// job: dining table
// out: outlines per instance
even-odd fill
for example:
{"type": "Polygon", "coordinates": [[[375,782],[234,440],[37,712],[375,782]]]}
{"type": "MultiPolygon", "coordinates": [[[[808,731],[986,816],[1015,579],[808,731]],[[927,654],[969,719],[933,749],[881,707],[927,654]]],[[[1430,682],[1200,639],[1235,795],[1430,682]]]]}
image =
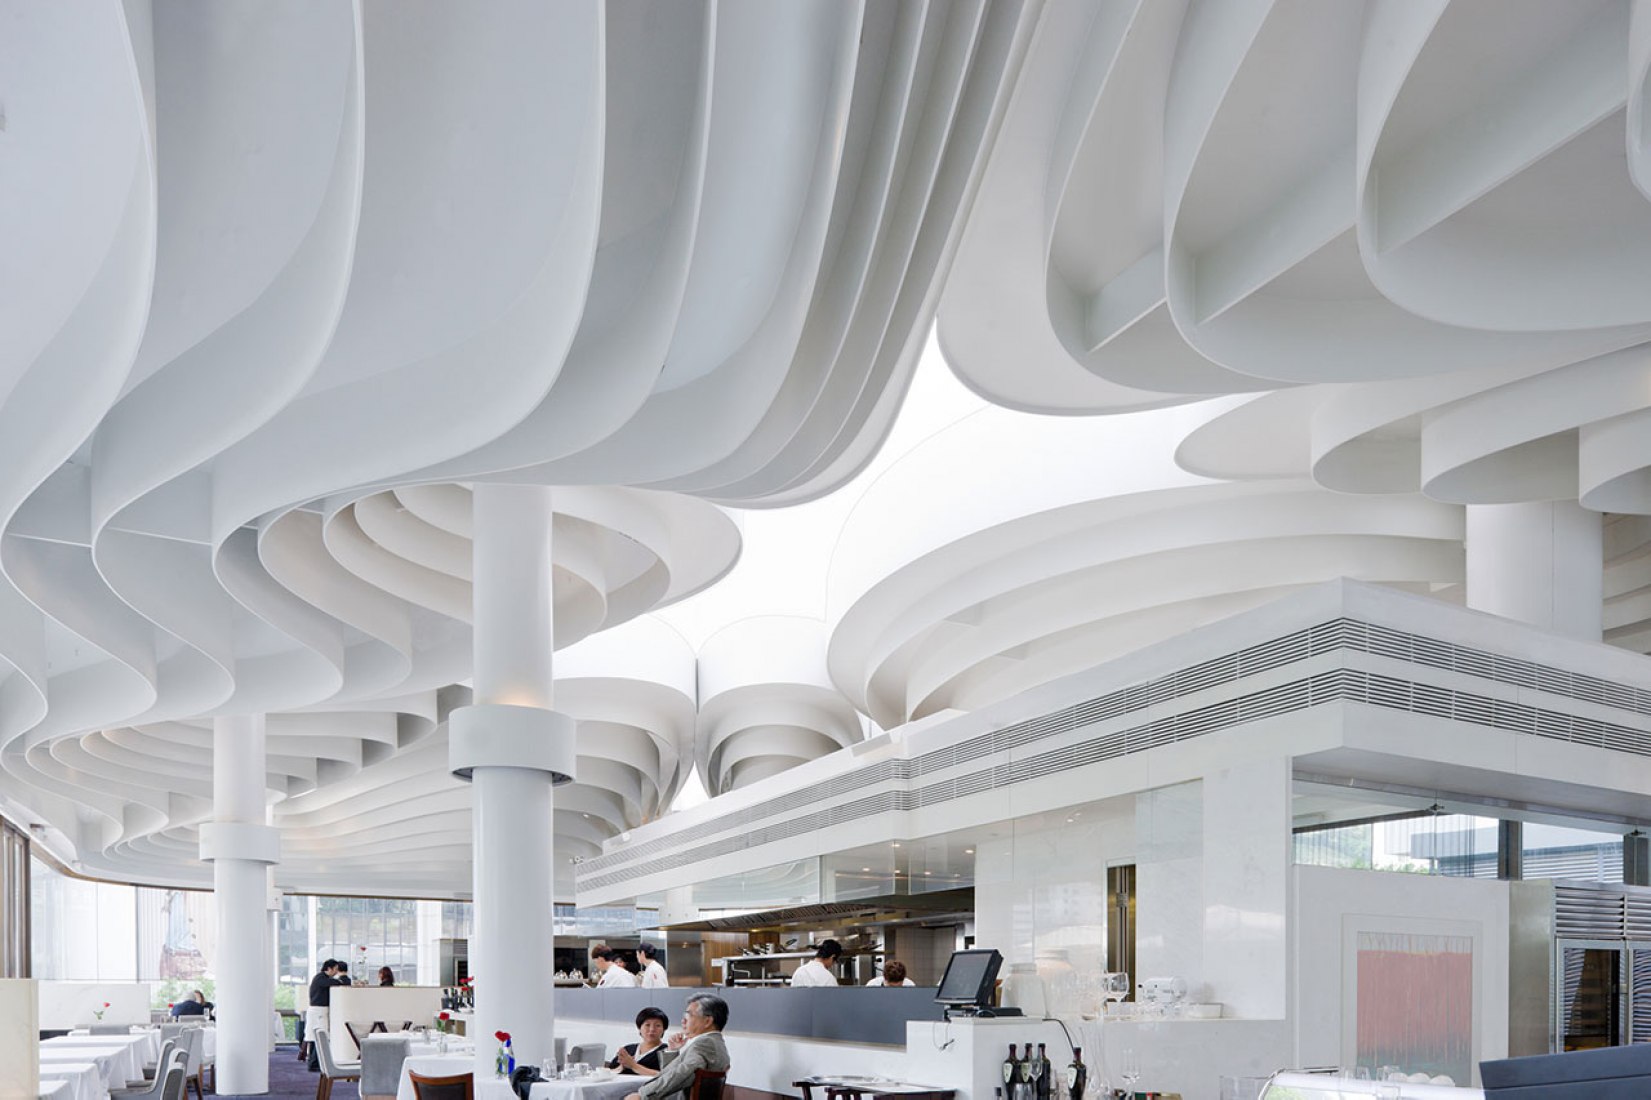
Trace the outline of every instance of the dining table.
{"type": "Polygon", "coordinates": [[[131,1043],[144,1067],[158,1061],[161,1046],[160,1031],[155,1025],[133,1025],[127,1033],[114,1035],[92,1035],[88,1029],[82,1028],[71,1030],[66,1038],[74,1041],[79,1046],[89,1041],[94,1043],[106,1041],[131,1043]]]}
{"type": "Polygon", "coordinates": [[[95,1063],[48,1062],[42,1061],[39,1067],[41,1096],[51,1095],[54,1100],[106,1100],[108,1094],[101,1072],[95,1063]],[[52,1090],[48,1095],[48,1085],[52,1090]]]}
{"type": "Polygon", "coordinates": [[[397,1091],[397,1100],[417,1100],[409,1074],[415,1072],[423,1076],[455,1076],[474,1071],[473,1047],[460,1048],[455,1044],[450,1046],[447,1053],[439,1053],[434,1043],[410,1043],[408,1058],[404,1061],[397,1091]]]}
{"type": "Polygon", "coordinates": [[[129,1082],[143,1080],[144,1056],[139,1052],[148,1046],[143,1036],[70,1036],[66,1035],[42,1041],[40,1045],[40,1058],[42,1065],[50,1063],[93,1063],[98,1067],[105,1089],[126,1088],[129,1082]]]}
{"type": "MultiPolygon", "coordinates": [[[[529,1100],[623,1100],[628,1095],[637,1091],[648,1079],[642,1076],[618,1074],[605,1070],[582,1078],[535,1081],[530,1088],[529,1100]]],[[[478,1082],[475,1091],[476,1100],[516,1100],[507,1079],[490,1076],[478,1082]]]]}
{"type": "Polygon", "coordinates": [[[69,1100],[72,1095],[70,1082],[62,1079],[48,1080],[42,1079],[39,1083],[36,1095],[38,1100],[69,1100]]]}

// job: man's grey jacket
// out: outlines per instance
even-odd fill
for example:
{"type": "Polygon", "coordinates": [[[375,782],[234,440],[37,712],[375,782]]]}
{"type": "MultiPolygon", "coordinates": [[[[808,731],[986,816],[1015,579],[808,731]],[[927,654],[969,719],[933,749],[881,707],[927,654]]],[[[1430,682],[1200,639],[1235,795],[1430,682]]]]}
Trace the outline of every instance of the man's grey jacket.
{"type": "Polygon", "coordinates": [[[697,1070],[726,1071],[730,1068],[730,1059],[722,1033],[715,1029],[689,1040],[665,1065],[660,1074],[647,1081],[638,1091],[643,1100],[670,1100],[673,1094],[680,1100],[691,1087],[697,1070]]]}

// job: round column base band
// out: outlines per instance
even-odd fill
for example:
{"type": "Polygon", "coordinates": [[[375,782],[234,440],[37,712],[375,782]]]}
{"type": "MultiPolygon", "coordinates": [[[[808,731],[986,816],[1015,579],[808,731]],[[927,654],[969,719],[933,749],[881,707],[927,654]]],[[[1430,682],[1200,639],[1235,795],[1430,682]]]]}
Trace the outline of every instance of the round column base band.
{"type": "Polygon", "coordinates": [[[453,775],[469,780],[475,767],[515,767],[548,772],[554,786],[572,782],[576,774],[577,726],[574,717],[549,709],[483,702],[453,710],[448,717],[449,765],[453,775]]]}
{"type": "Polygon", "coordinates": [[[272,864],[280,863],[280,837],[278,829],[263,824],[224,822],[205,822],[199,827],[200,839],[200,859],[204,862],[212,862],[219,859],[237,859],[272,864]]]}

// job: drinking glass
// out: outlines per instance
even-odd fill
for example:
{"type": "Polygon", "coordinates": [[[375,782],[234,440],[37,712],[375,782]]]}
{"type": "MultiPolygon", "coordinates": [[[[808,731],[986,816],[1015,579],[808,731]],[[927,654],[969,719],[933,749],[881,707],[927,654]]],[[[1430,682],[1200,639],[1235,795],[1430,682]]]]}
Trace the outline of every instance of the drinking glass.
{"type": "Polygon", "coordinates": [[[1120,1053],[1119,1066],[1119,1075],[1124,1083],[1126,1092],[1133,1093],[1141,1075],[1141,1068],[1138,1054],[1133,1047],[1124,1047],[1120,1053]]]}

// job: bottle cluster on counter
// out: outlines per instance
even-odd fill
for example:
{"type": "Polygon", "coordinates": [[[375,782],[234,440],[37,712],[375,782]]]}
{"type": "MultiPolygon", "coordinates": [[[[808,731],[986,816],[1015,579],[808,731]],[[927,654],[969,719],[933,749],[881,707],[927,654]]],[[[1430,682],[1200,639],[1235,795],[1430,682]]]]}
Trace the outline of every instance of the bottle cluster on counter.
{"type": "MultiPolygon", "coordinates": [[[[1022,1055],[1018,1044],[1010,1044],[1008,1055],[1002,1065],[1003,1087],[995,1089],[997,1100],[1086,1100],[1089,1069],[1083,1060],[1081,1047],[1074,1047],[1072,1059],[1059,1079],[1065,1091],[1057,1090],[1055,1083],[1057,1079],[1043,1043],[1034,1046],[1028,1042],[1022,1055]]],[[[1105,1088],[1103,1082],[1103,1091],[1094,1095],[1095,1100],[1179,1100],[1179,1094],[1105,1088]]]]}

